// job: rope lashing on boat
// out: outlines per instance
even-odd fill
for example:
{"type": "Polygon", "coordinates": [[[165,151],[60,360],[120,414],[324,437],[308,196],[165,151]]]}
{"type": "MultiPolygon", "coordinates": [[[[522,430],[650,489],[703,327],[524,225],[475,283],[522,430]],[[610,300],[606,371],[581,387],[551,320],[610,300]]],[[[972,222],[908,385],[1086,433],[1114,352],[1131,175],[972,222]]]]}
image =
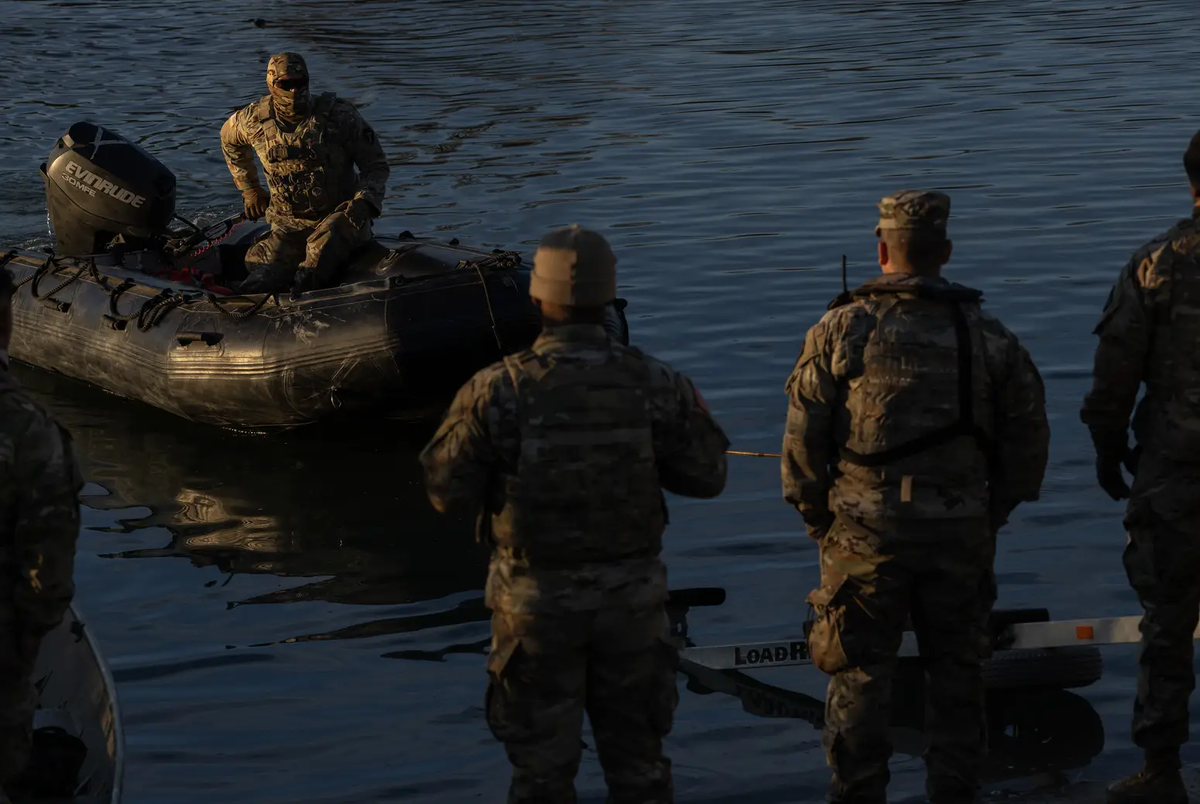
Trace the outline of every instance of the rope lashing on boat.
{"type": "MultiPolygon", "coordinates": [[[[110,278],[100,272],[93,257],[76,268],[52,290],[44,294],[39,292],[39,284],[51,270],[60,267],[53,252],[47,248],[48,257],[35,271],[14,284],[14,291],[27,283],[31,284],[31,294],[34,299],[65,313],[71,304],[53,296],[88,274],[109,296],[109,312],[103,316],[114,330],[124,330],[129,322],[136,320],[138,329],[145,332],[160,324],[172,310],[183,305],[202,300],[206,301],[222,314],[234,320],[242,320],[259,312],[271,298],[268,294],[242,310],[231,310],[219,302],[214,294],[208,293],[203,298],[166,287],[145,301],[132,313],[121,313],[118,306],[121,295],[140,284],[134,279],[126,277],[119,284],[113,285],[110,278]]],[[[11,261],[19,253],[15,250],[0,258],[0,268],[11,261]]]]}
{"type": "Polygon", "coordinates": [[[483,289],[485,300],[491,323],[492,333],[495,339],[498,350],[502,357],[504,353],[504,349],[499,332],[485,276],[482,267],[479,263],[474,263],[475,269],[480,281],[481,288],[483,289]]]}
{"type": "Polygon", "coordinates": [[[216,294],[208,293],[205,299],[220,313],[234,320],[242,320],[251,317],[259,311],[272,299],[272,295],[264,293],[263,297],[244,310],[232,311],[228,309],[218,301],[216,294]]]}
{"type": "Polygon", "coordinates": [[[52,252],[43,264],[30,276],[30,292],[32,297],[46,306],[65,313],[70,307],[70,303],[55,299],[54,295],[80,279],[88,270],[90,265],[94,270],[94,263],[83,263],[75,271],[59,284],[45,294],[39,294],[38,290],[40,282],[49,271],[51,267],[59,267],[52,252]]]}
{"type": "Polygon", "coordinates": [[[463,260],[458,263],[456,269],[474,268],[484,293],[485,300],[491,323],[492,333],[494,337],[500,354],[505,354],[503,343],[498,330],[498,326],[484,272],[485,268],[499,267],[504,268],[516,268],[522,263],[518,252],[494,250],[491,255],[480,260],[467,261],[463,260]]]}

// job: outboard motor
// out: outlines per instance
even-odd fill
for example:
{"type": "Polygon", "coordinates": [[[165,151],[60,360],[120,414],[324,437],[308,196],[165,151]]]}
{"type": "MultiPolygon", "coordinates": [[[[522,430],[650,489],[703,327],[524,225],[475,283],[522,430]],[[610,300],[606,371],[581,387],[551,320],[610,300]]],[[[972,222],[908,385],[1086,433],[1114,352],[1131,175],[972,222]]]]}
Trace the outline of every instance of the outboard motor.
{"type": "Polygon", "coordinates": [[[136,243],[149,248],[155,238],[165,233],[175,210],[176,180],[172,172],[142,148],[114,132],[89,122],[77,122],[58,141],[48,160],[41,168],[45,181],[50,222],[56,238],[56,251],[66,257],[101,253],[115,236],[121,235],[127,244],[136,243]]]}

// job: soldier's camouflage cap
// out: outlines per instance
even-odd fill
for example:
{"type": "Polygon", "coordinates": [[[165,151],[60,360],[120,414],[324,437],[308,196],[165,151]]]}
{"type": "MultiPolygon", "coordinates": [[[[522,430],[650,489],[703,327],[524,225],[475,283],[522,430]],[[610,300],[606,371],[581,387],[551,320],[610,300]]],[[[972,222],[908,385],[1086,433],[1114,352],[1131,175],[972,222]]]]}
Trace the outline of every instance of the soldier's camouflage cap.
{"type": "Polygon", "coordinates": [[[291,52],[282,52],[272,56],[268,64],[267,73],[267,81],[268,87],[273,87],[276,80],[287,78],[300,78],[307,79],[309,75],[305,60],[298,54],[291,52]]]}
{"type": "Polygon", "coordinates": [[[950,210],[950,197],[943,193],[933,191],[903,190],[885,197],[878,202],[880,219],[875,231],[877,237],[885,230],[920,230],[945,232],[950,210]]]}
{"type": "Polygon", "coordinates": [[[530,296],[545,302],[571,306],[600,307],[616,298],[616,257],[606,239],[597,232],[573,225],[551,231],[542,240],[535,254],[530,283],[530,296]]]}

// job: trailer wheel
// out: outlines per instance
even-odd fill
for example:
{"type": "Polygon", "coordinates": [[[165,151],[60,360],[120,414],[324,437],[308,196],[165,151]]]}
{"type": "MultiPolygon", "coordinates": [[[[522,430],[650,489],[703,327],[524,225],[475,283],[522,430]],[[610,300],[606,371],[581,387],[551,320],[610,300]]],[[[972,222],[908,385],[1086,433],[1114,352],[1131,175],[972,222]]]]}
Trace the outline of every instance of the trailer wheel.
{"type": "Polygon", "coordinates": [[[983,664],[983,676],[986,687],[990,689],[1066,689],[1084,687],[1094,683],[1101,678],[1103,669],[1102,655],[1097,647],[1087,645],[1057,648],[1009,650],[997,651],[983,664]]]}

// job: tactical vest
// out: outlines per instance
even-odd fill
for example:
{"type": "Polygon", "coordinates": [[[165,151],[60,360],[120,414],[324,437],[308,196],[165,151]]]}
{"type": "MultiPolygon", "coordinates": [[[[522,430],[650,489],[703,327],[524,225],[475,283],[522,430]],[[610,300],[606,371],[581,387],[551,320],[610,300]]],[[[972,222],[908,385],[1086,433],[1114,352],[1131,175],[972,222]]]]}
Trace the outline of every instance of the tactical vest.
{"type": "MultiPolygon", "coordinates": [[[[857,300],[873,320],[873,330],[863,343],[861,356],[840,356],[851,363],[861,362],[860,371],[848,381],[845,406],[848,417],[848,436],[838,455],[848,471],[881,487],[900,486],[916,478],[922,485],[979,498],[988,479],[993,450],[989,432],[978,423],[992,421],[981,349],[974,341],[965,306],[977,304],[982,292],[956,286],[940,288],[900,283],[892,285],[875,282],[836,299],[831,308],[857,300]]],[[[911,489],[900,489],[896,496],[899,502],[910,502],[911,489]]]]}
{"type": "Polygon", "coordinates": [[[284,132],[278,125],[270,95],[260,100],[256,112],[263,138],[259,150],[271,195],[271,210],[273,214],[306,220],[319,220],[330,214],[337,205],[351,198],[354,192],[354,176],[352,166],[337,135],[331,126],[330,115],[336,96],[325,92],[314,99],[312,113],[302,120],[292,132],[284,132]]]}
{"type": "Polygon", "coordinates": [[[570,568],[577,565],[658,556],[666,520],[666,508],[659,482],[653,443],[649,400],[650,374],[640,352],[609,340],[609,353],[602,362],[572,356],[569,352],[526,350],[503,360],[516,390],[516,413],[520,435],[520,453],[514,473],[504,476],[502,506],[492,519],[492,538],[535,568],[570,568]]]}
{"type": "Polygon", "coordinates": [[[1195,462],[1200,451],[1200,223],[1193,219],[1180,222],[1175,228],[1167,248],[1171,253],[1160,258],[1161,269],[1170,274],[1169,297],[1152,308],[1152,331],[1150,352],[1145,371],[1146,394],[1134,420],[1134,429],[1139,442],[1147,448],[1184,461],[1195,462]]]}

